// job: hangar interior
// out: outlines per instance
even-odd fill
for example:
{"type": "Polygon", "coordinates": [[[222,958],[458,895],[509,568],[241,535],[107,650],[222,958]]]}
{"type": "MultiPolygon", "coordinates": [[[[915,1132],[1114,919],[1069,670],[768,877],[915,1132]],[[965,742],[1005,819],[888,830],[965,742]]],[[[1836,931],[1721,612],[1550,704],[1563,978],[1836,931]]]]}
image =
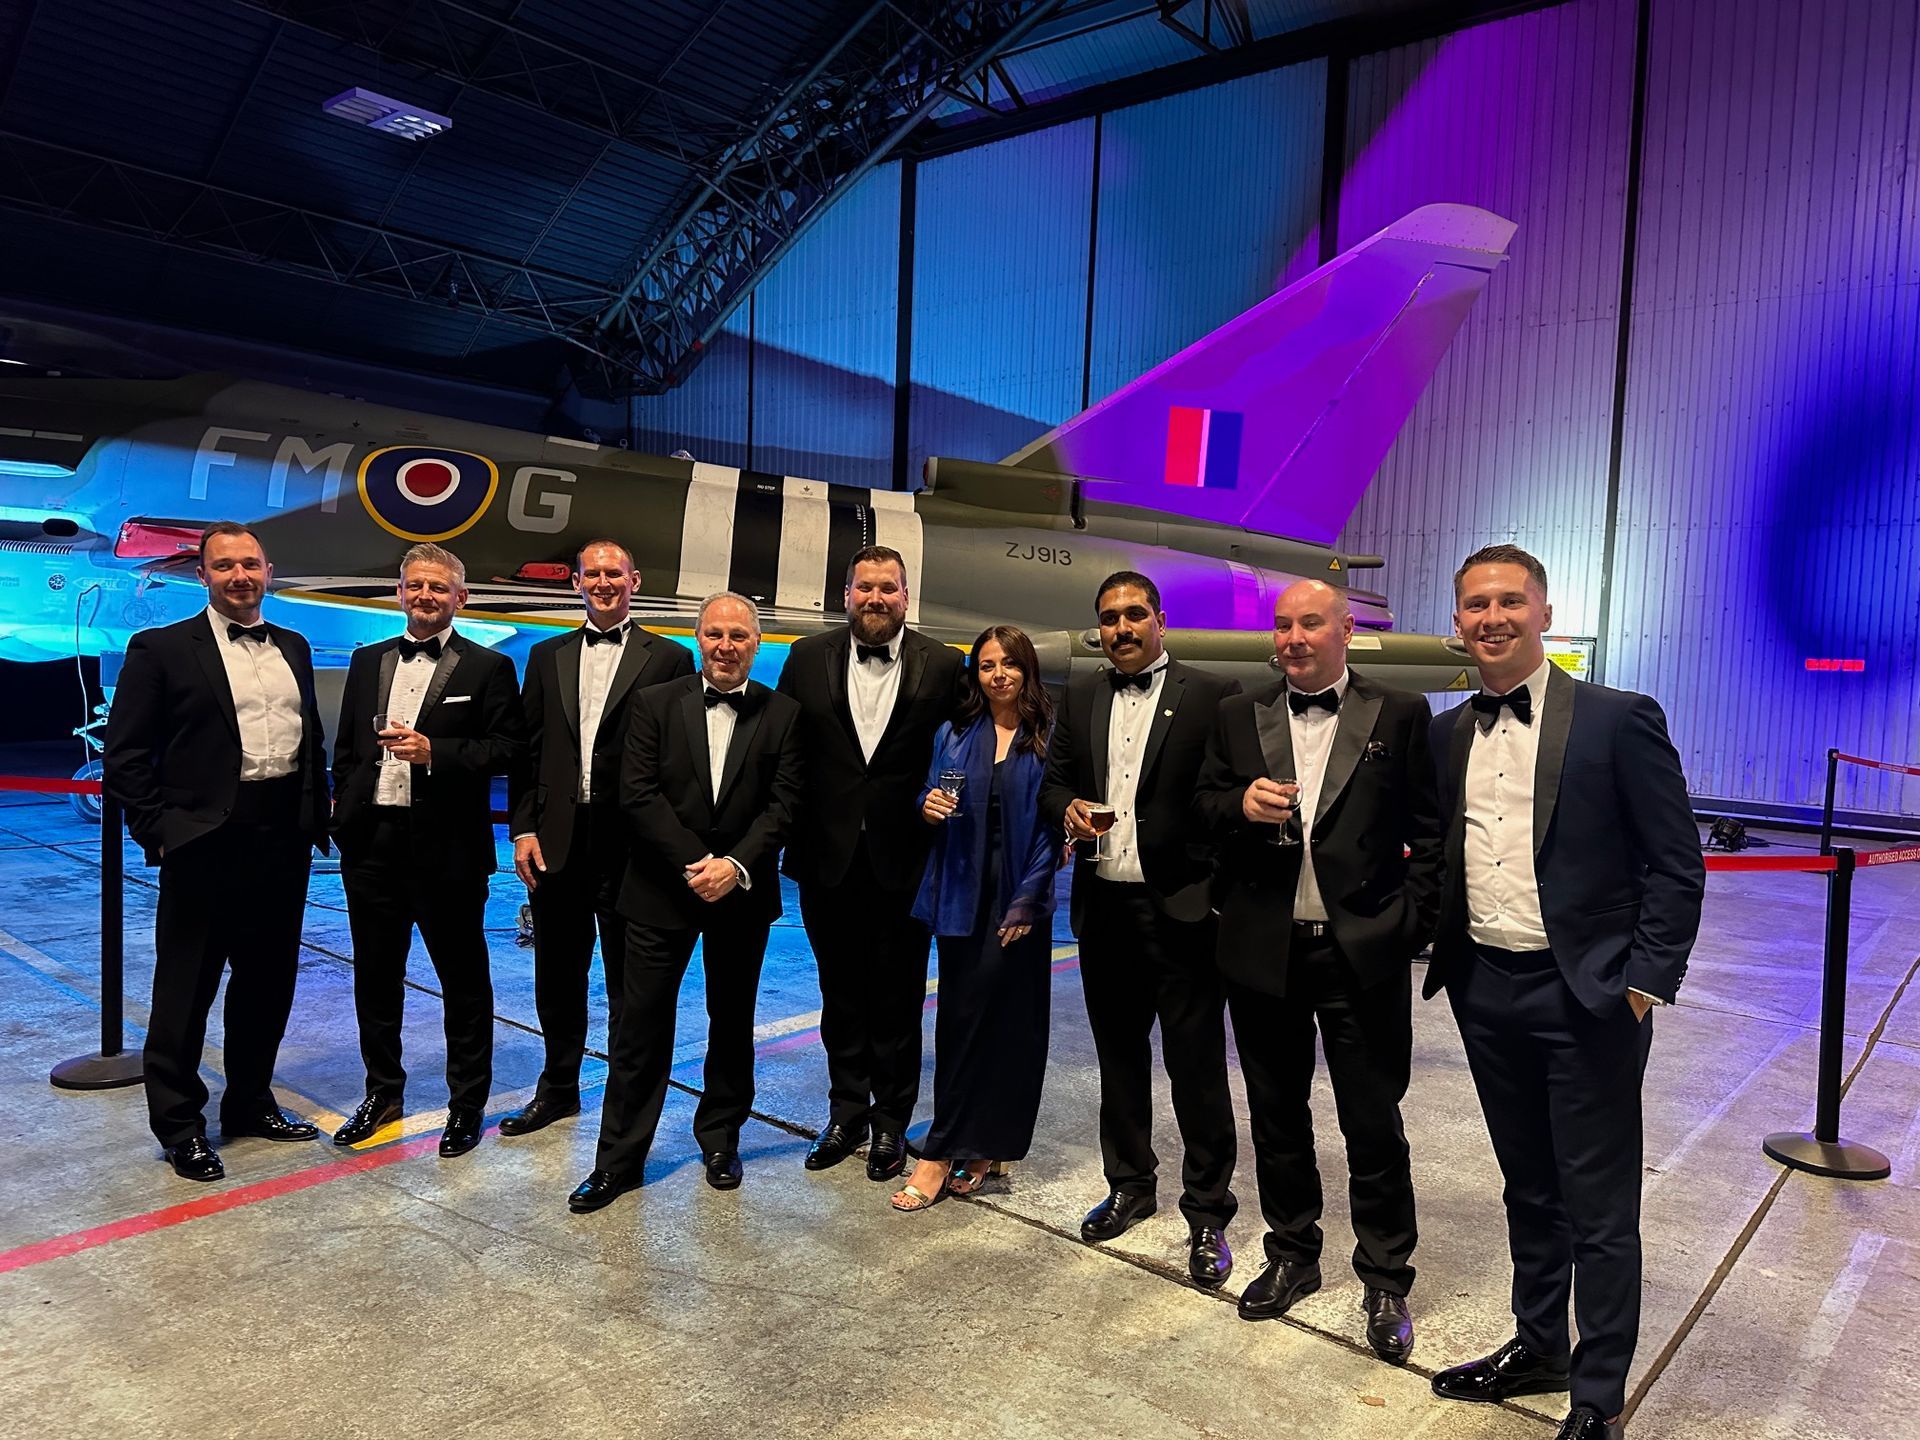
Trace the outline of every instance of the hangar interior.
{"type": "MultiPolygon", "coordinates": [[[[1515,540],[1547,562],[1558,634],[1587,642],[1591,678],[1659,697],[1701,814],[1742,816],[1779,856],[1809,854],[1830,753],[1920,761],[1920,437],[1914,391],[1920,336],[1920,18],[1908,0],[1065,0],[956,6],[804,0],[7,1],[0,21],[0,357],[43,371],[137,379],[215,371],[403,408],[842,485],[912,489],[928,455],[997,461],[1421,204],[1475,204],[1517,223],[1514,241],[1336,543],[1375,555],[1400,629],[1447,632],[1455,560],[1483,542],[1515,540]],[[322,110],[354,87],[397,96],[451,125],[413,144],[322,110]]],[[[1266,1326],[1186,1283],[1173,1207],[1108,1248],[1082,1246],[1076,1219],[1101,1190],[1097,1077],[1063,899],[1055,922],[1052,1059],[1034,1158],[982,1197],[903,1217],[851,1166],[817,1177],[799,1167],[825,1094],[817,980],[790,886],[758,998],[756,1101],[739,1192],[710,1193],[687,1128],[706,1035],[699,965],[681,995],[676,1078],[643,1194],[600,1217],[569,1217],[564,1193],[591,1165],[597,1090],[582,1118],[449,1164],[432,1153],[445,1113],[423,1108],[367,1149],[235,1143],[225,1186],[184,1195],[152,1157],[138,1090],[50,1090],[47,1067],[91,1044],[102,1011],[99,832],[62,797],[11,796],[0,819],[0,1064],[14,1158],[0,1184],[0,1396],[22,1433],[289,1434],[863,1434],[878,1426],[1009,1435],[1548,1436],[1555,1404],[1438,1406],[1427,1379],[1508,1333],[1499,1179],[1446,1006],[1417,1003],[1409,1125],[1421,1215],[1418,1349],[1402,1371],[1366,1351],[1351,1275],[1266,1326]]],[[[1889,1180],[1851,1184],[1781,1169],[1759,1140],[1813,1119],[1827,882],[1811,875],[1713,873],[1689,986],[1660,1024],[1646,1085],[1646,1312],[1628,1412],[1637,1436],[1850,1437],[1900,1433],[1918,1358],[1904,1318],[1920,1298],[1920,1012],[1914,866],[1885,866],[1853,886],[1850,983],[1839,1031],[1847,1132],[1887,1152],[1889,1180]]],[[[331,1129],[359,1099],[350,952],[338,866],[320,862],[307,912],[297,1003],[275,1081],[287,1106],[331,1129]]],[[[492,1118],[526,1101],[541,1059],[505,833],[487,915],[498,1004],[492,1118]]],[[[0,771],[70,774],[75,661],[4,668],[19,697],[0,771]]],[[[1834,795],[1843,830],[1884,837],[1920,827],[1920,775],[1847,766],[1834,795]]],[[[154,880],[125,846],[126,1044],[138,1049],[151,975],[154,880]]],[[[413,956],[405,1044],[423,1078],[444,1059],[434,970],[413,956]]],[[[1344,1173],[1324,1075],[1316,1083],[1331,1262],[1345,1247],[1344,1173]]],[[[1235,1240],[1250,1278],[1259,1225],[1247,1159],[1235,1240]]],[[[595,981],[589,1084],[605,1070],[605,1000],[595,981]]],[[[223,1071],[218,1006],[204,1066],[216,1091],[223,1071]]],[[[1163,1085],[1155,1133],[1177,1141],[1163,1085]]]]}

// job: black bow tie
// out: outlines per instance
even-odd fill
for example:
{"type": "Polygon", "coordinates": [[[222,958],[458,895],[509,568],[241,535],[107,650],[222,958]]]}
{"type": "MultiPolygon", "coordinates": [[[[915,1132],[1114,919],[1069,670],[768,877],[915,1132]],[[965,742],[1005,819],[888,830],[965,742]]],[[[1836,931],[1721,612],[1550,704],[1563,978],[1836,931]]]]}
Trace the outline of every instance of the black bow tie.
{"type": "Polygon", "coordinates": [[[704,693],[704,704],[709,710],[722,705],[730,707],[738,714],[742,711],[745,700],[744,688],[731,691],[722,691],[708,687],[704,693]]]}
{"type": "Polygon", "coordinates": [[[1155,672],[1147,671],[1136,674],[1130,674],[1115,669],[1108,671],[1108,679],[1115,693],[1131,688],[1144,693],[1151,689],[1155,672]]]}
{"type": "Polygon", "coordinates": [[[625,626],[618,626],[609,630],[601,630],[591,626],[583,626],[582,631],[585,643],[589,646],[608,644],[618,647],[624,643],[625,626]]]}
{"type": "Polygon", "coordinates": [[[413,641],[403,636],[398,640],[398,651],[401,661],[409,661],[422,654],[435,662],[440,658],[442,651],[441,639],[437,636],[420,642],[413,641]]]}
{"type": "Polygon", "coordinates": [[[1474,695],[1470,702],[1477,715],[1477,722],[1482,732],[1490,732],[1502,706],[1510,707],[1516,720],[1525,725],[1531,726],[1533,715],[1530,693],[1524,686],[1497,696],[1481,692],[1474,695]]]}
{"type": "Polygon", "coordinates": [[[888,646],[884,645],[875,646],[862,644],[856,644],[857,662],[864,664],[871,659],[884,665],[893,663],[894,656],[888,646]]]}
{"type": "Polygon", "coordinates": [[[230,623],[226,630],[229,640],[252,640],[264,643],[269,639],[268,628],[264,623],[253,626],[243,626],[237,623],[230,623]]]}
{"type": "Polygon", "coordinates": [[[1337,714],[1340,698],[1336,689],[1330,689],[1312,694],[1305,694],[1289,689],[1288,702],[1293,715],[1300,716],[1317,707],[1331,714],[1337,714]]]}

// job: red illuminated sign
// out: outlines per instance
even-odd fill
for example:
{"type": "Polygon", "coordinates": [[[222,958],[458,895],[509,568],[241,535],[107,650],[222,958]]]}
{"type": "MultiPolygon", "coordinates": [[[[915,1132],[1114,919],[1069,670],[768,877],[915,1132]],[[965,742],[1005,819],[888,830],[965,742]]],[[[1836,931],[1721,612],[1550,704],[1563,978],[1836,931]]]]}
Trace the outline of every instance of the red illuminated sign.
{"type": "Polygon", "coordinates": [[[1810,672],[1831,672],[1860,673],[1864,671],[1865,665],[1864,659],[1844,659],[1806,658],[1803,667],[1810,672]]]}

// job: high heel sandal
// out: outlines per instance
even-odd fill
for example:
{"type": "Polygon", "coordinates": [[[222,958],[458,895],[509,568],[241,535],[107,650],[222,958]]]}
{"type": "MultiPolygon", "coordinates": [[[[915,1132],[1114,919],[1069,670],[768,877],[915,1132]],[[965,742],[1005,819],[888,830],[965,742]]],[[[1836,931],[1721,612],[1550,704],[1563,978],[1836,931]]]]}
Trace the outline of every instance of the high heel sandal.
{"type": "Polygon", "coordinates": [[[954,1195],[967,1196],[978,1192],[989,1178],[1002,1178],[1007,1175],[1007,1162],[997,1161],[985,1163],[978,1161],[963,1161],[950,1172],[945,1188],[954,1195]]]}
{"type": "Polygon", "coordinates": [[[952,1172],[950,1168],[948,1173],[929,1195],[921,1191],[910,1180],[890,1197],[890,1205],[897,1211],[904,1213],[914,1213],[931,1207],[945,1197],[952,1172]]]}

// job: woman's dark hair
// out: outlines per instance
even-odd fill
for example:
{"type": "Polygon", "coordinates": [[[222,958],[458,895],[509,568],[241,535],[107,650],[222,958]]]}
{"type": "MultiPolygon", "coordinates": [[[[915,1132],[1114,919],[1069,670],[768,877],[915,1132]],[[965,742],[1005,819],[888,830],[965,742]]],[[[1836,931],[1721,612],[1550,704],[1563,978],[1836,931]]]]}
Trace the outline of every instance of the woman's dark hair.
{"type": "Polygon", "coordinates": [[[967,666],[970,683],[959,711],[955,728],[964,730],[989,708],[977,672],[978,655],[988,641],[998,641],[1009,664],[1021,671],[1023,682],[1017,705],[1022,730],[1011,747],[1044,758],[1053,720],[1053,702],[1039,674],[1039,661],[1032,642],[1022,630],[1010,625],[995,625],[982,632],[972,646],[967,666]]]}

